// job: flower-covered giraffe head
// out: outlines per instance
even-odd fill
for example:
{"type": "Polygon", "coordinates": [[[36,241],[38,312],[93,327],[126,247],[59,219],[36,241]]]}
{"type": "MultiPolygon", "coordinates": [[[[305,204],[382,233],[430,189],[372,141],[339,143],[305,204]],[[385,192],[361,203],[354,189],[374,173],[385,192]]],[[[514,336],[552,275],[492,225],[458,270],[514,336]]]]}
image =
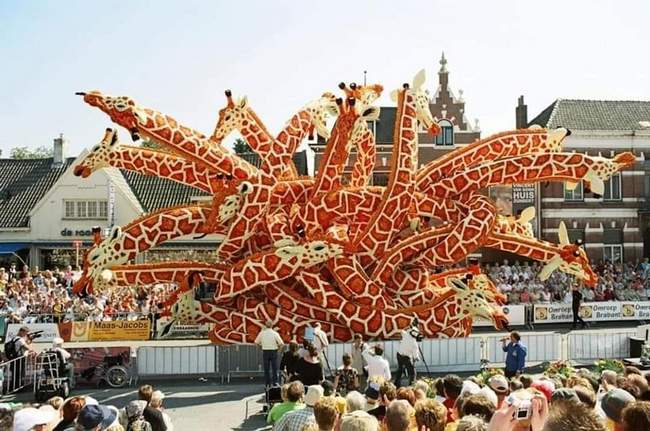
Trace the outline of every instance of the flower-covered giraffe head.
{"type": "Polygon", "coordinates": [[[552,272],[558,269],[561,271],[574,276],[578,279],[583,280],[585,284],[592,286],[596,285],[598,278],[592,268],[588,257],[585,251],[578,242],[574,244],[570,243],[566,227],[564,222],[560,222],[558,229],[560,252],[551,258],[542,269],[539,274],[539,279],[543,281],[549,278],[552,272]]]}
{"type": "Polygon", "coordinates": [[[224,223],[233,218],[241,209],[244,197],[253,191],[253,184],[247,181],[242,181],[236,188],[235,192],[228,195],[223,198],[223,202],[219,205],[218,214],[218,219],[219,223],[224,223]]]}
{"type": "Polygon", "coordinates": [[[113,266],[120,265],[127,263],[129,259],[128,253],[122,249],[121,243],[122,239],[122,232],[120,227],[116,226],[111,230],[110,234],[99,243],[93,246],[88,252],[85,257],[82,274],[78,281],[73,285],[73,293],[91,293],[95,287],[107,284],[112,280],[113,275],[110,270],[113,266]]]}
{"type": "Polygon", "coordinates": [[[85,178],[89,176],[94,172],[103,168],[110,166],[109,161],[112,155],[112,152],[119,144],[116,130],[111,128],[107,128],[103,138],[100,143],[93,147],[90,153],[74,168],[73,172],[75,176],[79,176],[85,178]]]}
{"type": "Polygon", "coordinates": [[[84,101],[90,105],[98,108],[109,116],[112,121],[124,127],[130,131],[133,140],[138,140],[140,136],[138,132],[138,119],[136,116],[136,104],[130,97],[124,96],[113,96],[105,95],[98,91],[92,91],[90,92],[78,92],[77,95],[83,96],[84,101]]]}
{"type": "Polygon", "coordinates": [[[298,243],[292,238],[285,238],[275,242],[274,247],[276,247],[275,254],[282,260],[288,261],[298,259],[302,267],[308,267],[323,263],[334,257],[339,256],[343,253],[344,249],[342,245],[336,242],[318,239],[314,240],[309,240],[303,243],[298,243]]]}
{"type": "Polygon", "coordinates": [[[472,317],[480,317],[493,322],[493,324],[497,330],[501,330],[507,327],[509,322],[507,318],[500,308],[493,303],[483,289],[479,288],[471,288],[466,279],[462,279],[455,277],[450,277],[447,282],[447,286],[452,289],[463,312],[472,317]]]}
{"type": "Polygon", "coordinates": [[[399,104],[405,98],[407,103],[415,108],[415,115],[420,123],[422,123],[429,133],[436,136],[440,131],[440,126],[434,120],[429,107],[429,95],[423,84],[424,84],[426,77],[424,69],[421,69],[415,76],[411,85],[407,83],[403,84],[403,89],[396,90],[391,93],[391,99],[399,104]]]}
{"type": "Polygon", "coordinates": [[[329,129],[327,127],[327,121],[329,117],[335,117],[338,113],[338,107],[336,101],[336,97],[333,93],[326,92],[319,98],[306,105],[304,109],[311,117],[311,121],[310,136],[314,133],[311,129],[314,129],[319,136],[326,140],[329,139],[330,133],[329,129]]]}
{"type": "Polygon", "coordinates": [[[499,214],[496,216],[495,231],[502,234],[506,234],[515,235],[526,238],[534,238],[534,230],[531,221],[535,216],[536,210],[534,205],[523,210],[517,218],[510,216],[504,216],[499,214]]]}
{"type": "MultiPolygon", "coordinates": [[[[630,151],[617,154],[612,160],[604,157],[598,156],[591,157],[592,163],[588,163],[582,179],[585,183],[585,191],[594,193],[595,195],[602,196],[605,190],[605,182],[609,179],[616,173],[621,170],[634,164],[637,158],[630,151]]],[[[566,190],[574,190],[579,183],[571,181],[566,181],[566,190]]]]}
{"type": "Polygon", "coordinates": [[[220,142],[229,134],[234,130],[238,130],[245,126],[247,121],[247,117],[252,113],[248,106],[248,102],[246,96],[239,99],[235,102],[232,97],[232,92],[226,89],[225,93],[227,100],[227,105],[219,111],[219,115],[217,123],[211,139],[215,141],[220,142]]]}

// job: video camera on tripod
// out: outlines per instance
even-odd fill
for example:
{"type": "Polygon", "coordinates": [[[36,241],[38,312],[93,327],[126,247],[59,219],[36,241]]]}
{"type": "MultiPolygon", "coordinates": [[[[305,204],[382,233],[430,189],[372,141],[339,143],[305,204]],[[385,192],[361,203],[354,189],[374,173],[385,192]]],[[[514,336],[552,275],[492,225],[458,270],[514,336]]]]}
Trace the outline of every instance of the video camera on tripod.
{"type": "Polygon", "coordinates": [[[419,320],[416,318],[414,318],[411,324],[411,330],[410,328],[409,333],[417,342],[421,342],[424,338],[424,336],[420,333],[419,326],[419,320]]]}
{"type": "Polygon", "coordinates": [[[42,337],[42,332],[43,334],[44,330],[41,330],[37,331],[28,332],[27,335],[27,336],[30,341],[40,337],[42,337]]]}

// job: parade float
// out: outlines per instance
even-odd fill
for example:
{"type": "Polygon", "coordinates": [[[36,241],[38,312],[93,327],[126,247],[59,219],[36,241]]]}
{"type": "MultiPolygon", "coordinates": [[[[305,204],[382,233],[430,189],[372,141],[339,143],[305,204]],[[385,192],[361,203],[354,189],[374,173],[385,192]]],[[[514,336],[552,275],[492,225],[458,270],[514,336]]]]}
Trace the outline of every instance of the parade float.
{"type": "Polygon", "coordinates": [[[83,177],[108,166],[180,182],[213,196],[210,204],[190,203],[145,214],[125,226],[115,227],[104,237],[96,231],[94,245],[85,253],[82,277],[74,285],[75,292],[81,295],[112,287],[172,283],[178,288],[164,305],[170,324],[211,323],[210,339],[216,343],[251,343],[269,319],[285,340],[302,337],[306,326],[318,321],[333,340],[349,341],[356,332],[377,339],[391,338],[417,318],[424,337],[463,337],[470,334],[474,317],[490,320],[498,330],[508,325],[501,306],[505,298],[469,255],[481,248],[492,248],[544,263],[540,276],[544,280],[556,269],[594,286],[597,278],[581,245],[570,243],[563,223],[560,227],[558,244],[535,239],[530,223],[536,212],[532,207],[517,217],[499,215],[484,191],[491,186],[561,181],[571,188],[581,182],[595,194],[602,194],[607,178],[635,161],[632,153],[622,153],[611,159],[561,151],[568,129],[547,130],[539,127],[502,132],[457,148],[422,166],[418,162],[418,136],[423,133],[437,134],[441,129],[430,111],[423,70],[408,84],[401,85],[390,93],[397,108],[387,186],[371,185],[376,158],[375,138],[368,122],[378,119],[379,109],[374,104],[383,91],[382,85],[339,84],[340,96],[326,92],[295,113],[277,135],[272,135],[244,97],[236,100],[228,89],[225,108],[221,109],[211,137],[181,124],[172,117],[139,105],[132,98],[108,96],[98,91],[79,93],[86,103],[103,111],[135,141],[146,139],[159,144],[159,151],[120,143],[116,129],[107,129],[101,142],[75,166],[74,174],[83,177]],[[216,261],[183,261],[135,264],[135,256],[174,238],[209,235],[219,238],[216,261]],[[327,143],[314,177],[299,177],[291,157],[306,137],[314,131],[327,143]],[[237,130],[261,160],[258,168],[224,147],[224,138],[237,130]],[[202,280],[217,285],[211,301],[196,301],[195,290],[202,280]],[[351,152],[356,153],[350,176],[343,175],[351,152]]]}

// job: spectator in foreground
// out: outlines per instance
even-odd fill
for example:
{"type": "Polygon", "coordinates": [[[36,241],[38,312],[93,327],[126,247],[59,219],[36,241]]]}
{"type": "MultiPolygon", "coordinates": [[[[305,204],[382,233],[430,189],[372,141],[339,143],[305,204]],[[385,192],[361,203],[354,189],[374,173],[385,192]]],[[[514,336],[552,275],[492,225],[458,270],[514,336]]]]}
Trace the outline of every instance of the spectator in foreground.
{"type": "Polygon", "coordinates": [[[494,391],[497,396],[497,409],[501,408],[504,401],[510,392],[510,389],[508,381],[503,375],[498,374],[491,377],[488,381],[488,386],[494,391]]]}
{"type": "Polygon", "coordinates": [[[143,400],[133,400],[126,406],[125,410],[128,422],[127,426],[126,431],[152,431],[152,428],[149,422],[145,420],[144,416],[144,411],[147,406],[147,402],[143,400]]]}
{"type": "Polygon", "coordinates": [[[58,418],[58,412],[51,406],[47,405],[37,409],[38,408],[29,407],[16,411],[14,415],[13,430],[16,431],[30,431],[34,430],[39,431],[46,431],[50,429],[50,424],[58,418]]]}
{"type": "Polygon", "coordinates": [[[365,406],[366,402],[364,396],[360,393],[356,391],[350,391],[346,396],[346,412],[352,412],[360,410],[365,412],[365,406]]]}
{"type": "Polygon", "coordinates": [[[457,398],[459,397],[463,387],[463,381],[459,376],[450,374],[444,377],[443,382],[443,392],[445,399],[443,404],[447,409],[447,422],[450,423],[455,420],[454,413],[454,408],[457,398]]]}
{"type": "Polygon", "coordinates": [[[141,400],[146,401],[147,405],[144,410],[143,415],[145,420],[151,425],[152,431],[167,431],[167,429],[161,412],[154,408],[150,404],[153,392],[153,389],[151,385],[144,385],[139,388],[138,395],[138,399],[141,400]]]}
{"type": "Polygon", "coordinates": [[[650,402],[645,402],[641,401],[627,406],[622,413],[622,431],[650,430],[650,402]]]}
{"type": "Polygon", "coordinates": [[[318,426],[318,431],[332,431],[338,420],[339,414],[335,399],[331,397],[323,397],[314,405],[314,415],[316,423],[318,426]]]}
{"type": "Polygon", "coordinates": [[[379,425],[377,419],[366,412],[357,410],[346,414],[342,416],[341,421],[340,431],[379,431],[379,425]]]}
{"type": "MultiPolygon", "coordinates": [[[[289,389],[292,384],[286,383],[281,388],[281,396],[282,402],[274,404],[267,415],[267,423],[272,424],[276,422],[288,411],[293,411],[297,407],[302,408],[299,403],[304,393],[304,387],[301,387],[298,394],[295,393],[296,388],[294,387],[294,392],[291,397],[294,401],[289,401],[289,389]]],[[[291,383],[301,383],[297,381],[291,383]]]]}
{"type": "Polygon", "coordinates": [[[319,385],[312,385],[308,387],[307,392],[304,398],[306,406],[304,408],[289,412],[283,415],[276,423],[273,431],[301,431],[306,426],[315,422],[314,407],[319,400],[323,397],[323,388],[319,385]]]}
{"type": "Polygon", "coordinates": [[[508,344],[506,344],[509,338],[502,338],[502,350],[506,352],[505,377],[510,378],[522,374],[525,367],[525,360],[527,352],[526,346],[521,343],[521,337],[519,333],[514,330],[510,335],[508,344]]]}
{"type": "Polygon", "coordinates": [[[107,406],[94,404],[86,404],[80,411],[76,423],[75,431],[101,431],[106,430],[114,424],[118,416],[117,411],[107,406]]]}
{"type": "Polygon", "coordinates": [[[606,431],[606,428],[601,420],[593,410],[580,403],[573,401],[564,401],[562,402],[554,402],[550,409],[549,416],[541,430],[546,431],[566,431],[570,430],[581,431],[606,431]]]}
{"type": "Polygon", "coordinates": [[[443,431],[447,423],[447,411],[444,405],[437,401],[430,399],[427,399],[416,402],[415,407],[415,417],[418,429],[424,428],[430,431],[443,431]]]}
{"type": "Polygon", "coordinates": [[[368,413],[376,417],[380,422],[384,420],[386,413],[387,408],[390,403],[391,402],[396,399],[397,393],[396,387],[393,383],[389,381],[385,381],[381,386],[379,390],[379,405],[371,410],[368,410],[368,413]]]}
{"type": "Polygon", "coordinates": [[[393,400],[388,406],[386,410],[386,415],[383,421],[387,431],[408,431],[411,423],[411,418],[412,408],[408,402],[404,400],[393,400]]]}
{"type": "Polygon", "coordinates": [[[62,418],[61,420],[52,431],[63,431],[70,427],[73,427],[79,413],[81,409],[85,406],[86,402],[84,397],[78,396],[66,399],[62,407],[62,418]]]}
{"type": "Polygon", "coordinates": [[[628,392],[622,389],[617,388],[611,390],[604,395],[601,401],[601,407],[607,418],[612,426],[610,428],[616,431],[622,430],[622,412],[628,405],[632,405],[635,401],[635,398],[628,392]]]}
{"type": "Polygon", "coordinates": [[[159,390],[155,390],[152,394],[150,405],[152,408],[158,410],[162,414],[165,425],[168,431],[173,431],[173,427],[170,416],[164,411],[162,404],[165,397],[163,392],[159,390]]]}
{"type": "Polygon", "coordinates": [[[488,431],[488,424],[480,417],[472,415],[467,415],[460,419],[457,426],[456,431],[488,431]]]}

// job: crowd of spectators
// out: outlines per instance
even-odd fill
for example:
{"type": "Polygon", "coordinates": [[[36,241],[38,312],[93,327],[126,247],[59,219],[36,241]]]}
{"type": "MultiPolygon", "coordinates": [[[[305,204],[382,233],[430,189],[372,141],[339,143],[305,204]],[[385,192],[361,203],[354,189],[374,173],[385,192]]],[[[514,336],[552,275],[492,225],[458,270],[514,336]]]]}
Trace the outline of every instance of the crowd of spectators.
{"type": "Polygon", "coordinates": [[[519,374],[509,379],[502,374],[495,374],[487,380],[477,377],[463,379],[453,374],[434,380],[418,380],[408,387],[396,387],[394,383],[380,377],[371,377],[365,389],[344,387],[342,391],[328,380],[305,385],[297,379],[282,386],[282,401],[275,404],[268,413],[267,422],[272,425],[274,431],[531,431],[638,431],[650,429],[650,377],[635,367],[627,367],[621,375],[608,369],[597,375],[586,369],[581,369],[569,376],[557,374],[552,377],[519,374]]]}
{"type": "Polygon", "coordinates": [[[160,307],[176,286],[169,284],[158,284],[147,290],[141,287],[117,287],[92,294],[82,298],[72,294],[72,286],[80,274],[69,266],[64,270],[55,269],[42,271],[37,267],[31,268],[24,266],[19,272],[13,264],[9,269],[0,267],[0,316],[4,316],[9,323],[37,323],[58,322],[66,320],[99,320],[137,319],[161,312],[160,307]]]}
{"type": "Polygon", "coordinates": [[[60,397],[54,397],[41,405],[22,405],[0,404],[0,429],[4,430],[25,431],[173,431],[173,423],[163,407],[164,394],[160,391],[154,391],[150,385],[144,385],[139,388],[137,399],[130,401],[124,408],[119,409],[111,405],[102,405],[90,396],[74,396],[65,400],[60,397]]]}
{"type": "MultiPolygon", "coordinates": [[[[518,262],[510,263],[507,259],[501,264],[485,264],[484,270],[494,282],[498,289],[507,296],[509,304],[519,304],[561,302],[571,303],[572,295],[571,289],[576,282],[575,278],[561,271],[554,271],[548,279],[542,282],[537,276],[544,265],[538,262],[518,262]]],[[[646,257],[643,261],[612,264],[608,262],[600,262],[592,268],[598,276],[597,285],[593,288],[583,285],[581,291],[584,302],[603,301],[637,301],[650,299],[650,262],[646,257]]]]}
{"type": "MultiPolygon", "coordinates": [[[[17,270],[15,264],[8,268],[0,267],[0,316],[4,316],[10,323],[41,323],[65,320],[101,320],[134,319],[158,313],[161,305],[175,288],[174,284],[158,284],[149,289],[138,287],[119,287],[108,289],[82,299],[72,294],[72,285],[81,273],[69,266],[63,270],[57,268],[43,271],[36,267],[23,266],[21,270],[17,270]]],[[[506,260],[501,264],[485,264],[483,269],[507,297],[509,304],[560,302],[571,303],[571,287],[576,282],[574,278],[561,271],[555,271],[548,280],[541,282],[537,276],[543,265],[537,262],[510,262],[506,260]]],[[[583,286],[582,293],[584,302],[619,300],[633,301],[650,299],[650,263],[647,258],[642,262],[614,264],[602,261],[593,268],[600,278],[595,289],[583,286]]]]}

